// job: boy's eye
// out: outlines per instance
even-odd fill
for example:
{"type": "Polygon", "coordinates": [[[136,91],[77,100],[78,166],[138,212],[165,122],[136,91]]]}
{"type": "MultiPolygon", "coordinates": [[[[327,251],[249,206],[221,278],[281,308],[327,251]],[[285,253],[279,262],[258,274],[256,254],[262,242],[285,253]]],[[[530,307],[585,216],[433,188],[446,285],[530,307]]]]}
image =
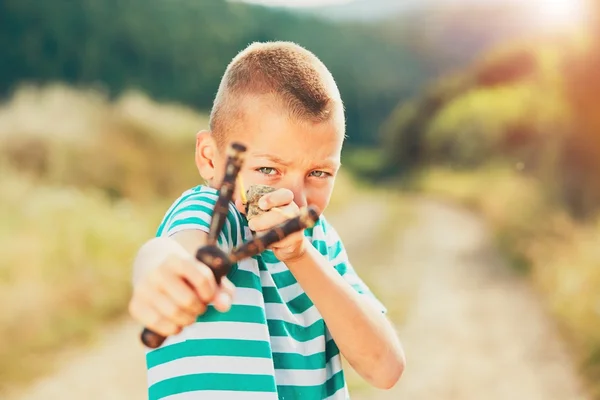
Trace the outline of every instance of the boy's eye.
{"type": "Polygon", "coordinates": [[[274,175],[276,172],[275,168],[265,167],[260,167],[262,168],[258,168],[257,171],[263,174],[268,175],[274,175]]]}
{"type": "Polygon", "coordinates": [[[331,175],[324,171],[312,171],[310,175],[318,178],[323,178],[328,176],[331,175]]]}

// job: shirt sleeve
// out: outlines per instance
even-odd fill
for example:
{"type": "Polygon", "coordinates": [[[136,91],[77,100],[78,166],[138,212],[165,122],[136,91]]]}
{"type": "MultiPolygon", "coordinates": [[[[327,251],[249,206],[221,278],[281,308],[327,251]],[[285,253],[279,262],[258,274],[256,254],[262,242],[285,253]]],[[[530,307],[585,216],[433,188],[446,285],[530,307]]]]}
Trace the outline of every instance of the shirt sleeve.
{"type": "Polygon", "coordinates": [[[362,279],[358,275],[350,262],[345,248],[342,241],[337,232],[328,222],[324,221],[324,228],[327,239],[327,253],[330,261],[341,276],[359,293],[369,298],[382,313],[387,313],[387,309],[379,299],[374,294],[362,279]]]}
{"type": "MultiPolygon", "coordinates": [[[[217,200],[218,194],[216,190],[211,188],[201,186],[187,191],[178,199],[173,204],[165,215],[157,232],[156,236],[163,237],[168,237],[185,230],[199,230],[208,233],[210,226],[213,211],[217,200]]],[[[241,215],[231,202],[224,227],[219,235],[217,242],[222,249],[227,251],[230,250],[242,241],[242,231],[243,231],[241,215]]]]}

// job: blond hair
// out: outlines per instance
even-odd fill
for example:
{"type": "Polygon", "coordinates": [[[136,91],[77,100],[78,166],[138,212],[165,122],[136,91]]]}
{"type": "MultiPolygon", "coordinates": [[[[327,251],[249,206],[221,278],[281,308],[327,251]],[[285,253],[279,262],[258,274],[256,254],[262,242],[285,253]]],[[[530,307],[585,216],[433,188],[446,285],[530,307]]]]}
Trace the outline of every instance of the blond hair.
{"type": "Polygon", "coordinates": [[[277,41],[273,42],[257,42],[253,43],[236,55],[227,67],[220,83],[210,116],[210,129],[215,136],[217,143],[222,144],[226,135],[244,115],[240,105],[244,96],[270,95],[279,102],[290,118],[317,123],[324,122],[330,119],[338,106],[341,111],[341,125],[344,130],[343,106],[338,88],[331,74],[323,63],[311,52],[297,44],[290,42],[277,41]]]}

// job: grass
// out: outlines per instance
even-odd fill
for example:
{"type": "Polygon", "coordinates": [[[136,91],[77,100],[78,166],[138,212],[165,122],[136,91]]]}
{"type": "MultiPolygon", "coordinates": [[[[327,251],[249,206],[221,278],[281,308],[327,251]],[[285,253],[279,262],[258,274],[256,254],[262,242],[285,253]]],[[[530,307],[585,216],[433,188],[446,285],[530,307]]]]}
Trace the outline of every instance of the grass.
{"type": "Polygon", "coordinates": [[[44,87],[24,87],[0,107],[0,298],[4,305],[0,311],[0,391],[4,385],[18,386],[52,369],[53,355],[61,348],[91,340],[104,324],[125,314],[131,290],[131,262],[139,246],[153,235],[168,206],[185,189],[200,182],[193,161],[194,133],[208,124],[205,116],[182,106],[156,103],[138,93],[129,93],[112,102],[101,93],[90,90],[78,90],[58,85],[44,87]]]}
{"type": "Polygon", "coordinates": [[[10,307],[3,307],[0,316],[0,382],[14,384],[21,383],[48,370],[51,365],[51,353],[60,347],[92,339],[104,323],[124,313],[130,293],[131,260],[137,248],[154,233],[156,226],[167,204],[137,207],[125,200],[113,202],[103,193],[39,185],[16,173],[3,170],[0,176],[0,300],[10,307]]]}
{"type": "Polygon", "coordinates": [[[460,172],[437,168],[424,171],[415,179],[415,188],[428,193],[452,199],[479,212],[486,218],[496,237],[499,248],[511,259],[515,268],[528,276],[559,323],[563,332],[575,349],[581,370],[586,377],[593,398],[600,399],[600,251],[598,245],[600,237],[600,219],[578,222],[569,217],[564,210],[544,197],[537,181],[512,169],[499,166],[490,166],[477,171],[460,172]]]}

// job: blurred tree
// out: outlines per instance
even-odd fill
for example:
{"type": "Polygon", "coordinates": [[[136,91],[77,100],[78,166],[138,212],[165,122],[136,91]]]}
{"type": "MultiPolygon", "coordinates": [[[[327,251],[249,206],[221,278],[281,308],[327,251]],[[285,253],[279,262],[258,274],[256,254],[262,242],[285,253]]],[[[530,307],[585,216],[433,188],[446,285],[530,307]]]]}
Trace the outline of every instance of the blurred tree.
{"type": "Polygon", "coordinates": [[[58,80],[78,85],[101,85],[113,96],[127,89],[140,89],[159,100],[176,100],[204,110],[210,108],[224,69],[234,55],[253,41],[292,40],[308,48],[320,57],[331,70],[339,85],[347,110],[349,143],[354,144],[375,144],[378,126],[389,114],[397,102],[414,94],[424,78],[422,67],[400,39],[382,33],[377,27],[354,24],[338,24],[307,16],[222,0],[105,0],[55,0],[40,2],[32,0],[0,0],[0,94],[7,95],[23,82],[45,82],[58,80]]]}
{"type": "Polygon", "coordinates": [[[433,164],[441,164],[455,168],[472,168],[499,161],[508,162],[540,178],[550,199],[565,204],[574,216],[584,217],[597,210],[600,203],[600,186],[597,177],[600,172],[600,103],[596,95],[600,90],[600,31],[596,23],[592,29],[563,36],[550,36],[504,45],[489,53],[462,71],[439,80],[420,96],[409,102],[402,102],[382,126],[386,173],[396,173],[433,164]]]}

